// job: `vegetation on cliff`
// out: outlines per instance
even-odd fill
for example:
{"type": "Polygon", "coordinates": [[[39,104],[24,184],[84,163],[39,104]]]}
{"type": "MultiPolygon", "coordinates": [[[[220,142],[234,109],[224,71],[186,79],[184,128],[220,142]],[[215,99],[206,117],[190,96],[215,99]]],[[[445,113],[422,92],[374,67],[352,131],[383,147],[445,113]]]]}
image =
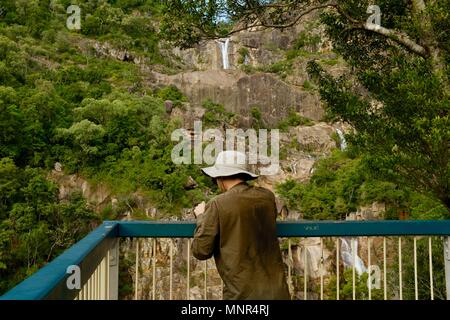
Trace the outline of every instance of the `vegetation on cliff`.
{"type": "MultiPolygon", "coordinates": [[[[299,18],[313,6],[325,8],[321,20],[334,47],[352,69],[352,73],[335,79],[313,60],[309,65],[310,81],[304,83],[304,89],[313,88],[312,79],[318,85],[330,120],[342,120],[352,125],[356,132],[348,135],[350,150],[344,153],[337,151],[317,164],[311,180],[307,185],[288,180],[277,188],[292,209],[303,211],[308,219],[339,219],[363,205],[379,200],[387,204],[387,218],[398,218],[399,212],[409,211],[412,218],[449,218],[449,94],[448,89],[449,35],[439,31],[449,29],[448,11],[440,0],[426,6],[420,1],[403,2],[388,0],[380,2],[383,29],[371,29],[360,21],[366,21],[368,1],[342,1],[339,6],[323,1],[279,1],[280,6],[270,7],[267,1],[167,1],[149,0],[77,1],[81,9],[82,29],[70,32],[66,27],[68,0],[20,1],[5,0],[1,2],[0,18],[0,294],[43,265],[80,238],[101,220],[78,194],[73,194],[69,199],[59,200],[57,186],[45,178],[56,162],[62,162],[65,173],[77,173],[94,182],[106,183],[114,193],[126,196],[137,191],[143,192],[153,200],[160,212],[175,215],[205,198],[205,190],[213,188],[211,181],[201,176],[196,166],[175,166],[170,157],[172,143],[169,133],[180,124],[168,116],[163,104],[166,99],[174,101],[174,107],[181,107],[186,98],[174,87],[155,90],[149,87],[138,63],[167,72],[177,72],[176,65],[165,53],[167,39],[186,48],[203,39],[222,37],[246,28],[257,20],[261,26],[283,28],[295,21],[286,12],[298,13],[299,18]],[[195,176],[196,189],[184,187],[190,176],[195,176]]],[[[314,46],[317,41],[301,35],[291,51],[287,52],[284,60],[261,70],[286,76],[294,58],[303,54],[305,46],[314,46]]],[[[223,126],[233,121],[234,115],[212,101],[205,101],[205,120],[211,125],[223,126]]],[[[290,126],[310,123],[293,112],[279,127],[284,130],[290,126]]],[[[251,113],[255,127],[265,126],[259,110],[255,106],[251,113]]],[[[117,218],[112,212],[106,212],[103,217],[117,218]]]]}

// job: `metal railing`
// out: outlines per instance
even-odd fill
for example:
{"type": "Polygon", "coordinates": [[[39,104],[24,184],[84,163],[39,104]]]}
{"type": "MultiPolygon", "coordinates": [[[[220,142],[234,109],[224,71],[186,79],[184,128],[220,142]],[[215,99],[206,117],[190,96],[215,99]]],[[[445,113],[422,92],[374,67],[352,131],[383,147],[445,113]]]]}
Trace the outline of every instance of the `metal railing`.
{"type": "MultiPolygon", "coordinates": [[[[372,299],[374,290],[381,292],[381,299],[403,299],[404,281],[412,279],[404,279],[404,257],[411,253],[405,251],[405,239],[412,238],[412,247],[414,298],[419,299],[419,289],[417,251],[417,243],[427,237],[428,279],[429,294],[426,298],[435,299],[434,279],[437,272],[445,273],[446,298],[450,300],[450,220],[429,221],[283,221],[277,223],[277,234],[287,246],[285,257],[289,287],[294,298],[308,299],[310,275],[308,273],[308,258],[307,243],[302,244],[301,239],[320,238],[319,249],[322,255],[319,265],[319,292],[315,299],[342,299],[342,288],[348,279],[342,279],[344,263],[341,250],[343,242],[350,243],[350,252],[351,286],[351,299],[357,299],[357,282],[361,279],[356,270],[358,254],[355,248],[358,239],[366,238],[368,272],[367,291],[367,299],[372,299]],[[293,247],[296,253],[297,260],[301,260],[303,265],[303,292],[294,295],[292,286],[294,267],[293,262],[294,258],[293,247]],[[333,261],[327,269],[333,269],[334,275],[335,293],[325,293],[324,276],[325,272],[324,245],[329,253],[328,260],[333,261]],[[395,255],[396,265],[396,297],[388,293],[388,281],[387,263],[394,263],[388,259],[388,252],[391,259],[395,255]],[[371,261],[376,258],[383,264],[382,283],[378,288],[373,287],[371,261]],[[443,246],[443,267],[437,271],[432,268],[434,263],[432,245],[440,242],[443,246]],[[374,254],[375,250],[382,253],[381,258],[374,254]],[[398,240],[391,239],[398,236],[398,240]]],[[[118,299],[119,277],[119,238],[134,238],[135,257],[134,298],[138,299],[139,269],[139,245],[138,238],[152,238],[151,249],[151,299],[157,299],[156,254],[157,238],[187,238],[186,267],[186,298],[191,299],[190,268],[191,264],[190,239],[193,235],[195,224],[191,222],[106,221],[104,221],[104,223],[58,257],[12,289],[0,298],[4,300],[74,299],[85,300],[118,299]]],[[[173,241],[169,240],[169,278],[168,293],[163,296],[173,299],[173,267],[174,263],[173,241]]],[[[207,283],[208,262],[204,262],[203,298],[208,298],[207,283]]]]}

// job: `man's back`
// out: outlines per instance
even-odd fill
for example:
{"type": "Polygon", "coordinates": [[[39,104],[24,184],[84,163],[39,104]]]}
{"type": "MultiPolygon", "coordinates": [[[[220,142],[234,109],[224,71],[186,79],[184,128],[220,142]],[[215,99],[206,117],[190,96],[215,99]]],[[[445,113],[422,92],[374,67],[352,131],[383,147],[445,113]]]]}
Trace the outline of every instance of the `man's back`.
{"type": "Polygon", "coordinates": [[[275,201],[273,193],[263,188],[251,187],[244,183],[240,183],[223,194],[219,195],[208,203],[205,214],[199,219],[193,243],[193,254],[200,259],[204,259],[214,255],[219,273],[224,281],[224,299],[290,299],[285,279],[283,264],[276,232],[276,212],[275,201]]]}

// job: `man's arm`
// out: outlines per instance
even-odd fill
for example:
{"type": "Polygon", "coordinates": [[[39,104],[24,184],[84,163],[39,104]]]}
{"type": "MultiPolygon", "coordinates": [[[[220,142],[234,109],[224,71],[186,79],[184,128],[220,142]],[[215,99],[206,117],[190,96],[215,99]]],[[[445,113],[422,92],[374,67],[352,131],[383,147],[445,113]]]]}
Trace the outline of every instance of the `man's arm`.
{"type": "Polygon", "coordinates": [[[213,255],[214,250],[214,246],[217,238],[219,234],[219,225],[218,210],[216,202],[213,200],[206,205],[205,213],[197,216],[197,226],[194,233],[194,239],[192,243],[192,250],[194,257],[200,260],[205,260],[209,258],[213,255]]]}

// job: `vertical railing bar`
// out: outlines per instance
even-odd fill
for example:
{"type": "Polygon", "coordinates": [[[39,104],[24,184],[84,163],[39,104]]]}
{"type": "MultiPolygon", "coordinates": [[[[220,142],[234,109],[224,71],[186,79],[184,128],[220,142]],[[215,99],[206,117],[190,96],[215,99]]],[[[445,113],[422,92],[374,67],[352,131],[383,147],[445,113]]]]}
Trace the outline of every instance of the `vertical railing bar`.
{"type": "Polygon", "coordinates": [[[307,271],[308,267],[307,262],[307,253],[306,242],[304,245],[304,300],[307,300],[307,286],[308,282],[307,279],[308,275],[307,271]]]}
{"type": "Polygon", "coordinates": [[[355,238],[352,238],[351,240],[352,258],[352,299],[355,300],[356,300],[356,278],[355,269],[356,259],[355,238]]]}
{"type": "Polygon", "coordinates": [[[98,266],[97,279],[98,286],[97,295],[97,300],[100,300],[101,292],[101,272],[100,265],[98,266]]]}
{"type": "Polygon", "coordinates": [[[92,275],[89,276],[88,285],[88,300],[92,300],[92,275]]]}
{"type": "Polygon", "coordinates": [[[91,300],[95,300],[96,298],[96,293],[95,276],[95,270],[91,276],[91,300]]]}
{"type": "Polygon", "coordinates": [[[323,266],[324,262],[323,251],[323,239],[321,236],[320,241],[321,252],[320,267],[320,271],[319,269],[320,275],[320,300],[323,300],[323,285],[324,287],[323,278],[323,266]]]}
{"type": "Polygon", "coordinates": [[[97,267],[96,267],[93,273],[93,300],[97,300],[97,267]]]}
{"type": "Polygon", "coordinates": [[[109,265],[110,263],[109,274],[110,281],[109,292],[109,299],[116,300],[119,298],[118,292],[119,284],[119,275],[120,253],[120,238],[115,238],[111,240],[112,244],[110,254],[110,258],[109,265]]]}
{"type": "Polygon", "coordinates": [[[95,272],[95,285],[96,289],[95,292],[95,300],[98,300],[99,292],[99,272],[98,267],[97,265],[95,272]]]}
{"type": "Polygon", "coordinates": [[[370,237],[367,238],[368,244],[368,290],[369,288],[368,295],[368,299],[371,300],[372,278],[371,280],[371,241],[370,237]]]}
{"type": "Polygon", "coordinates": [[[95,300],[96,300],[97,287],[96,282],[96,269],[95,269],[92,275],[92,299],[95,300]]]}
{"type": "Polygon", "coordinates": [[[101,282],[101,277],[100,279],[101,273],[100,266],[101,265],[97,266],[97,300],[100,300],[101,286],[100,288],[101,282]]]}
{"type": "Polygon", "coordinates": [[[152,300],[155,300],[156,298],[156,238],[153,238],[152,245],[153,243],[153,248],[152,252],[153,256],[152,263],[152,300]]]}
{"type": "Polygon", "coordinates": [[[139,275],[139,239],[137,238],[135,238],[136,245],[135,246],[135,300],[138,300],[138,293],[139,275]]]}
{"type": "Polygon", "coordinates": [[[208,260],[205,260],[204,263],[204,297],[206,301],[207,299],[207,266],[208,268],[207,264],[208,260]]]}
{"type": "Polygon", "coordinates": [[[102,295],[103,297],[102,290],[103,289],[102,285],[103,267],[103,258],[98,267],[99,270],[98,275],[98,284],[99,288],[98,299],[101,300],[102,300],[102,295]]]}
{"type": "Polygon", "coordinates": [[[91,275],[88,280],[88,298],[86,299],[91,300],[92,300],[91,293],[91,275]]]}
{"type": "Polygon", "coordinates": [[[383,237],[383,282],[384,296],[384,300],[387,300],[387,263],[386,258],[387,260],[386,247],[386,237],[383,237]]]}
{"type": "Polygon", "coordinates": [[[291,240],[289,237],[288,242],[288,281],[288,285],[289,293],[292,299],[292,292],[293,294],[292,285],[292,269],[291,265],[292,261],[292,251],[291,244],[291,240]]]}
{"type": "Polygon", "coordinates": [[[102,276],[101,281],[102,295],[101,299],[104,300],[106,300],[106,258],[104,257],[102,261],[102,276]]]}
{"type": "Polygon", "coordinates": [[[400,300],[403,300],[402,280],[402,244],[401,237],[399,237],[398,242],[398,248],[399,270],[399,296],[400,300]]]}
{"type": "Polygon", "coordinates": [[[445,279],[446,295],[446,299],[450,301],[450,236],[448,235],[442,238],[444,246],[444,269],[445,279]]]}
{"type": "Polygon", "coordinates": [[[414,259],[414,276],[415,294],[415,300],[418,300],[418,279],[417,260],[417,240],[415,236],[413,239],[413,247],[414,251],[413,255],[414,259]]]}
{"type": "Polygon", "coordinates": [[[109,293],[110,295],[110,289],[109,291],[110,284],[110,280],[109,276],[110,276],[109,272],[110,264],[109,266],[110,260],[110,250],[107,251],[106,260],[106,300],[109,300],[110,298],[109,293]]]}
{"type": "Polygon", "coordinates": [[[92,275],[90,275],[89,280],[89,298],[87,299],[92,300],[93,300],[92,291],[93,293],[92,282],[92,275]]]}
{"type": "Polygon", "coordinates": [[[95,270],[94,269],[93,278],[93,299],[96,300],[97,300],[97,288],[98,290],[97,285],[97,266],[95,270]]]}
{"type": "Polygon", "coordinates": [[[105,257],[105,300],[109,300],[109,260],[108,251],[105,257]]]}
{"type": "Polygon", "coordinates": [[[106,284],[105,277],[105,258],[103,258],[102,261],[101,278],[101,299],[104,300],[105,300],[106,295],[105,294],[105,282],[106,284]]]}
{"type": "Polygon", "coordinates": [[[102,285],[103,267],[103,258],[99,266],[99,272],[98,276],[99,276],[98,280],[99,286],[99,292],[98,296],[99,300],[102,300],[102,289],[103,289],[102,285]]]}
{"type": "Polygon", "coordinates": [[[169,286],[169,299],[172,300],[173,298],[173,241],[174,240],[170,239],[170,267],[169,286]]]}
{"type": "Polygon", "coordinates": [[[102,262],[100,262],[100,277],[99,281],[100,289],[100,294],[99,298],[100,300],[104,300],[104,282],[105,278],[104,265],[105,257],[104,259],[103,257],[102,262]]]}
{"type": "Polygon", "coordinates": [[[340,277],[340,273],[339,275],[340,269],[340,248],[339,250],[340,244],[340,239],[338,236],[336,239],[336,300],[339,300],[340,290],[340,283],[339,285],[340,277]]]}
{"type": "Polygon", "coordinates": [[[431,300],[434,300],[434,295],[433,276],[433,272],[432,253],[432,239],[430,236],[428,239],[429,261],[429,267],[430,285],[430,296],[431,300]]]}
{"type": "Polygon", "coordinates": [[[186,292],[187,300],[190,300],[190,240],[188,237],[187,242],[188,243],[187,250],[187,285],[186,292]]]}

